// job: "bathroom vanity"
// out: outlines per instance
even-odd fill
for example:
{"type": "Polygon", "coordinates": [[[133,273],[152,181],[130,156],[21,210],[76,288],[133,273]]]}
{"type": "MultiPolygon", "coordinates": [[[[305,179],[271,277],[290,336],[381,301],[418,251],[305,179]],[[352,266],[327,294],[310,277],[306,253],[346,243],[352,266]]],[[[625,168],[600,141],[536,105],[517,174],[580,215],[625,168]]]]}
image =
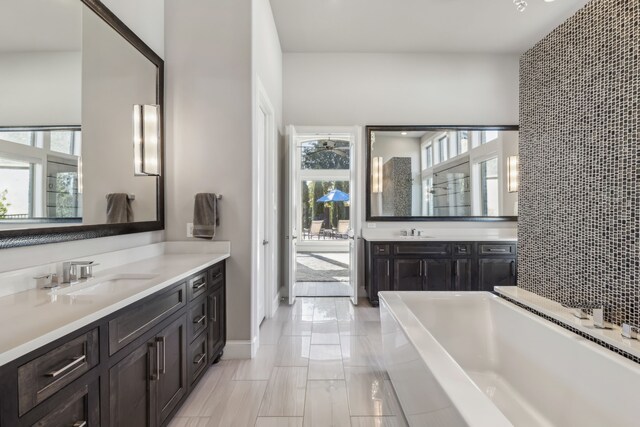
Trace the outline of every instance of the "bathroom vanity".
{"type": "Polygon", "coordinates": [[[110,269],[87,283],[57,290],[33,289],[0,298],[0,319],[5,330],[0,341],[0,426],[166,426],[209,367],[221,357],[226,340],[225,263],[228,254],[175,254],[167,253],[110,269]]]}
{"type": "Polygon", "coordinates": [[[440,238],[431,239],[403,237],[377,238],[373,240],[365,239],[365,285],[369,301],[374,305],[378,305],[378,292],[383,291],[493,291],[494,286],[512,286],[516,284],[517,276],[517,244],[515,240],[488,240],[466,241],[458,240],[452,241],[440,238]]]}

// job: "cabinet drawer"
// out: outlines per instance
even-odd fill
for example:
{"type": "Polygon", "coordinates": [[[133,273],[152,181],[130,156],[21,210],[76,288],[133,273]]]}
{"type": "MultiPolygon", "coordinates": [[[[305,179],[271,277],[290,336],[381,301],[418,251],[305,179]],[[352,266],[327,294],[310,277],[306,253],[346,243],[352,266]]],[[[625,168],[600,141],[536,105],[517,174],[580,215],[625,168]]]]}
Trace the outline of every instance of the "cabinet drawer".
{"type": "Polygon", "coordinates": [[[225,266],[224,261],[220,263],[215,265],[209,270],[209,274],[211,286],[211,288],[214,288],[224,284],[225,274],[225,266]]]}
{"type": "Polygon", "coordinates": [[[71,394],[71,396],[66,396],[58,402],[52,402],[45,415],[32,425],[34,427],[57,427],[64,426],[87,427],[99,425],[99,389],[97,379],[90,384],[84,384],[71,394]]]}
{"type": "Polygon", "coordinates": [[[208,288],[208,280],[206,272],[204,272],[195,276],[188,280],[187,287],[187,291],[189,295],[189,302],[196,298],[200,296],[205,294],[208,288]]]}
{"type": "Polygon", "coordinates": [[[202,334],[190,345],[187,359],[189,384],[193,384],[205,370],[208,364],[208,356],[207,352],[208,346],[206,333],[202,334]]]}
{"type": "Polygon", "coordinates": [[[148,300],[127,310],[122,314],[109,322],[109,356],[113,354],[142,335],[164,319],[181,308],[186,304],[186,284],[184,283],[158,296],[148,300]]]}
{"type": "Polygon", "coordinates": [[[390,245],[386,244],[373,244],[372,247],[373,255],[375,256],[386,255],[390,255],[390,245]]]}
{"type": "Polygon", "coordinates": [[[18,385],[19,415],[21,416],[81,376],[99,363],[99,334],[97,328],[70,341],[23,365],[18,368],[18,385]]]}
{"type": "Polygon", "coordinates": [[[479,254],[482,255],[512,255],[512,256],[516,254],[516,244],[479,244],[479,254]]]}
{"type": "Polygon", "coordinates": [[[472,253],[472,248],[470,244],[460,244],[457,243],[453,244],[453,249],[454,255],[465,256],[470,256],[472,253]]]}
{"type": "Polygon", "coordinates": [[[428,243],[409,243],[395,244],[395,255],[437,255],[446,256],[451,254],[451,243],[444,243],[430,242],[428,243]]]}
{"type": "Polygon", "coordinates": [[[206,329],[208,324],[207,313],[208,313],[207,306],[207,299],[205,296],[193,302],[191,307],[189,309],[187,318],[188,340],[190,343],[199,334],[206,329]]]}

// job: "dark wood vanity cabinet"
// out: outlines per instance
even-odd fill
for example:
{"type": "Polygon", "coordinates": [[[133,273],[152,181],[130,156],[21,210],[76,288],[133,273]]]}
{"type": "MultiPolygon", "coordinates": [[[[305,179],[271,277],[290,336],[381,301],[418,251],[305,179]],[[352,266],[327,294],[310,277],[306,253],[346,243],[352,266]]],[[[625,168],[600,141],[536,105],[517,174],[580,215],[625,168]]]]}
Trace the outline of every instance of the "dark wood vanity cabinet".
{"type": "Polygon", "coordinates": [[[226,340],[225,268],[224,261],[179,282],[0,368],[0,426],[68,426],[159,427],[166,426],[209,366],[221,356],[226,340]]]}
{"type": "Polygon", "coordinates": [[[481,290],[492,291],[494,286],[515,285],[517,271],[516,242],[385,242],[365,241],[365,286],[370,302],[374,305],[378,304],[378,292],[387,290],[406,291],[476,291],[481,290]]]}

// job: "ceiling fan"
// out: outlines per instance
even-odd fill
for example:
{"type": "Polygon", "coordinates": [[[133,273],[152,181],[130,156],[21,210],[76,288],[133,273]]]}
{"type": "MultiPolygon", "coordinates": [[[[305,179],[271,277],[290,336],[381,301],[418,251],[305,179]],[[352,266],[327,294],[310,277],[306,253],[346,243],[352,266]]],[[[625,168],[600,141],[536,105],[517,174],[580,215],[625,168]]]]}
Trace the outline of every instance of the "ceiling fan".
{"type": "Polygon", "coordinates": [[[325,140],[319,140],[317,150],[306,153],[306,155],[313,155],[318,154],[324,152],[332,152],[340,156],[344,157],[348,157],[348,153],[351,147],[336,147],[336,143],[340,141],[334,141],[330,139],[325,140]]]}

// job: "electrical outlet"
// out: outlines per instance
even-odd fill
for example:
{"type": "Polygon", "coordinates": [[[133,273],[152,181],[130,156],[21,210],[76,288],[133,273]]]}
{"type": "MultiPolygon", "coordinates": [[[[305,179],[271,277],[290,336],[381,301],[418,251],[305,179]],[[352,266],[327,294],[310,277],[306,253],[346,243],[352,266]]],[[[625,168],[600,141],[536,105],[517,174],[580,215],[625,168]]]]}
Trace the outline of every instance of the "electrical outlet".
{"type": "Polygon", "coordinates": [[[193,237],[193,223],[187,223],[187,237],[193,237]]]}
{"type": "Polygon", "coordinates": [[[372,229],[377,227],[377,224],[376,223],[368,222],[367,224],[367,228],[368,228],[372,229]]]}

